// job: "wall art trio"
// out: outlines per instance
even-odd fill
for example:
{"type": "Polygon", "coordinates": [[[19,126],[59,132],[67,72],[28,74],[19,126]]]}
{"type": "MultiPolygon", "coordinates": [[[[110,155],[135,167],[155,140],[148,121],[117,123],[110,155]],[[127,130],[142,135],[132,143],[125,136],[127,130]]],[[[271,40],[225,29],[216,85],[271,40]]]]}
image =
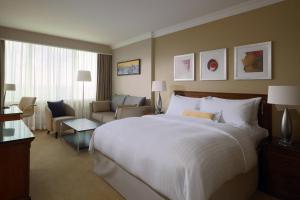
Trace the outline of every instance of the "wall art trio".
{"type": "MultiPolygon", "coordinates": [[[[266,42],[253,44],[234,47],[234,80],[239,80],[272,79],[272,69],[271,60],[272,62],[271,53],[271,42],[266,42]]],[[[227,80],[227,48],[222,48],[224,49],[219,49],[207,51],[202,51],[199,53],[200,73],[200,80],[227,80]]],[[[174,56],[174,81],[188,81],[195,80],[195,62],[194,53],[190,53],[192,54],[187,54],[174,56]]]]}

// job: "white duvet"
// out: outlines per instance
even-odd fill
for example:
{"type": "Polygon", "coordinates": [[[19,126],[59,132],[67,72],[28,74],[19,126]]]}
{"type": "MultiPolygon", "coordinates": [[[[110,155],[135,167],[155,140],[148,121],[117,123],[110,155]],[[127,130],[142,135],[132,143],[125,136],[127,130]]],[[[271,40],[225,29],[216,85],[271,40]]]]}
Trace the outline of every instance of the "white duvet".
{"type": "Polygon", "coordinates": [[[96,149],[116,162],[128,171],[149,185],[157,191],[172,200],[206,200],[223,184],[227,181],[242,173],[246,173],[256,165],[257,159],[256,155],[255,144],[249,135],[251,135],[251,129],[243,129],[224,124],[184,117],[173,117],[165,115],[150,115],[142,117],[130,118],[118,120],[103,125],[97,128],[94,133],[90,143],[90,152],[96,149]]]}

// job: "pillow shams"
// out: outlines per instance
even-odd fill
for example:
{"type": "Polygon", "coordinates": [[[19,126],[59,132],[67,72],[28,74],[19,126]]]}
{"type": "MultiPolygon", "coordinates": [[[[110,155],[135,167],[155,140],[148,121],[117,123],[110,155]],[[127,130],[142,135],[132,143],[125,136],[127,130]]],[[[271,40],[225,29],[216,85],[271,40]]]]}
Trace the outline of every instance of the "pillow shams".
{"type": "MultiPolygon", "coordinates": [[[[214,113],[218,112],[221,113],[220,119],[219,121],[224,123],[228,123],[232,124],[236,126],[243,126],[248,125],[246,124],[252,125],[253,121],[253,112],[255,105],[254,106],[255,101],[243,100],[231,100],[215,98],[211,98],[213,99],[203,99],[200,110],[203,112],[210,112],[214,113]]],[[[256,114],[257,116],[257,111],[256,114]]]]}
{"type": "Polygon", "coordinates": [[[182,116],[183,111],[188,110],[194,110],[198,108],[201,100],[201,98],[194,98],[179,96],[173,94],[170,99],[169,105],[166,113],[167,115],[171,115],[182,116]]]}
{"type": "Polygon", "coordinates": [[[248,99],[235,100],[233,99],[225,99],[214,97],[213,96],[213,100],[218,101],[226,102],[230,102],[240,104],[240,105],[244,103],[251,102],[254,104],[251,113],[251,119],[249,123],[250,125],[254,125],[258,126],[258,116],[257,118],[258,113],[258,109],[261,101],[261,97],[254,98],[248,99]]]}
{"type": "Polygon", "coordinates": [[[224,120],[222,118],[222,105],[221,105],[217,102],[212,100],[212,98],[203,98],[203,101],[202,99],[201,104],[200,111],[203,112],[213,113],[214,114],[214,118],[213,121],[218,122],[224,122],[224,120]]]}
{"type": "Polygon", "coordinates": [[[225,123],[227,123],[238,126],[246,126],[250,124],[251,124],[253,107],[254,107],[254,103],[252,102],[241,103],[227,102],[225,107],[223,108],[222,112],[222,116],[224,120],[225,123]]]}

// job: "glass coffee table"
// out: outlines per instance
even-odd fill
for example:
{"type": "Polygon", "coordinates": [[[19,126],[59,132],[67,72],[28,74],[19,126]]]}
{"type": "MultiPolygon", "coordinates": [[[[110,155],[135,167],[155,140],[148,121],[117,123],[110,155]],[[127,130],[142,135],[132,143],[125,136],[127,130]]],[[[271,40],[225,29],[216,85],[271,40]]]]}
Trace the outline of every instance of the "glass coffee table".
{"type": "Polygon", "coordinates": [[[68,134],[60,135],[64,140],[72,146],[77,149],[78,152],[83,149],[85,149],[89,147],[89,143],[91,138],[91,132],[102,124],[85,118],[78,118],[80,119],[75,119],[63,121],[60,125],[60,134],[62,134],[62,127],[63,125],[69,127],[69,128],[74,130],[74,134],[68,134]]]}

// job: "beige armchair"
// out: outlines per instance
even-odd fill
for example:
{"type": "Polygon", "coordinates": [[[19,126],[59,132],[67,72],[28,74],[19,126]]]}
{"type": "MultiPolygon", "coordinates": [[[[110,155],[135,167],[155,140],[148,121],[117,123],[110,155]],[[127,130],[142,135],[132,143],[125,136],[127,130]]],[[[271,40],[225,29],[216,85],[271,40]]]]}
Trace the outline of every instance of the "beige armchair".
{"type": "Polygon", "coordinates": [[[45,115],[47,132],[48,134],[51,133],[55,133],[55,137],[57,138],[60,131],[62,131],[62,132],[68,129],[66,126],[61,126],[62,130],[61,130],[60,129],[60,125],[63,121],[71,119],[75,119],[75,110],[69,105],[65,103],[64,104],[64,105],[66,116],[57,117],[53,118],[52,113],[48,106],[45,107],[45,115]]]}
{"type": "Polygon", "coordinates": [[[13,105],[17,105],[19,108],[23,113],[21,117],[24,118],[33,116],[34,112],[35,103],[36,101],[36,97],[22,97],[19,103],[20,104],[11,104],[13,105]]]}
{"type": "Polygon", "coordinates": [[[128,105],[124,104],[125,100],[119,105],[117,105],[117,107],[115,111],[112,110],[112,101],[94,101],[90,103],[90,119],[95,120],[102,123],[106,123],[114,120],[121,119],[129,117],[138,117],[152,112],[153,111],[153,107],[151,105],[151,100],[147,99],[146,100],[144,106],[140,106],[132,104],[128,104],[128,105]]]}

